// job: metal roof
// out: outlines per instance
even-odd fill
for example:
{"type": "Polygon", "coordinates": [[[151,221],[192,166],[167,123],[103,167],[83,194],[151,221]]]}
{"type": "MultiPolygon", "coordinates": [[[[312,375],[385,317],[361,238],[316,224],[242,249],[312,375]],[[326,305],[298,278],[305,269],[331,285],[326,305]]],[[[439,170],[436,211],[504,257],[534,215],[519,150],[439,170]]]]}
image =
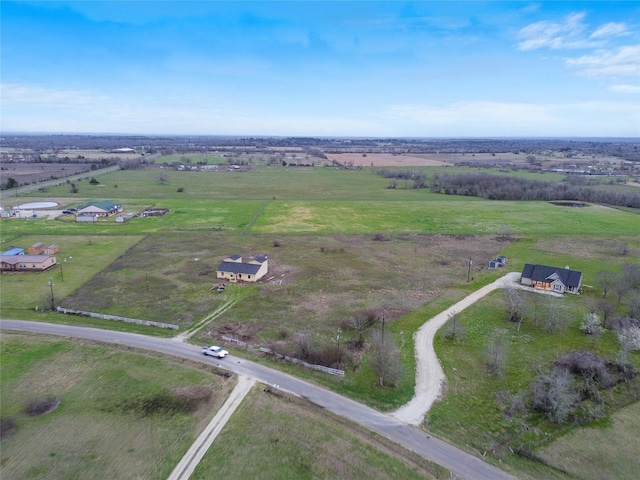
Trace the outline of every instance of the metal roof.
{"type": "Polygon", "coordinates": [[[582,272],[578,271],[574,271],[566,268],[560,268],[542,265],[525,264],[521,274],[521,278],[529,278],[535,281],[539,281],[543,282],[548,281],[555,273],[564,285],[570,287],[579,287],[582,279],[582,272]]]}

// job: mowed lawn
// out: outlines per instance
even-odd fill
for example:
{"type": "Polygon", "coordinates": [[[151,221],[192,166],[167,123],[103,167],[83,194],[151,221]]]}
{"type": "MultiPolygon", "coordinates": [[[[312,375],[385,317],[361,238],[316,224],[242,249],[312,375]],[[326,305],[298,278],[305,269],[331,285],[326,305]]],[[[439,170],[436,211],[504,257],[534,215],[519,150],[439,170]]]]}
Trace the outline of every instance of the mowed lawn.
{"type": "Polygon", "coordinates": [[[144,237],[138,236],[114,236],[24,235],[11,239],[11,244],[25,249],[38,242],[42,242],[46,245],[56,244],[60,251],[56,254],[58,265],[44,272],[20,273],[3,273],[0,277],[0,289],[2,296],[1,316],[7,318],[17,314],[22,319],[27,310],[41,310],[50,307],[51,294],[53,290],[55,304],[59,305],[60,300],[85,284],[100,271],[124,253],[144,237]],[[53,283],[53,288],[49,284],[50,279],[53,283]]]}
{"type": "Polygon", "coordinates": [[[2,443],[0,458],[3,479],[30,479],[65,480],[73,478],[112,479],[166,479],[196,437],[220,407],[235,384],[235,380],[214,374],[213,369],[205,370],[95,344],[6,333],[2,333],[0,359],[2,363],[0,416],[4,426],[13,421],[16,429],[2,443]],[[168,393],[196,387],[208,389],[210,397],[197,404],[195,409],[182,409],[173,404],[161,401],[168,393]],[[42,415],[30,416],[25,411],[31,402],[57,398],[60,402],[58,409],[42,415]]]}
{"type": "Polygon", "coordinates": [[[266,392],[263,386],[256,386],[248,395],[222,431],[191,477],[192,480],[207,480],[215,477],[227,480],[262,479],[314,479],[325,478],[375,480],[380,479],[419,479],[450,478],[448,472],[393,444],[332,415],[302,399],[266,392]]]}
{"type": "Polygon", "coordinates": [[[536,453],[545,463],[586,480],[597,480],[605,478],[618,479],[628,479],[637,478],[640,471],[640,456],[638,452],[640,425],[640,403],[636,403],[613,414],[609,422],[575,430],[561,437],[536,453]]]}

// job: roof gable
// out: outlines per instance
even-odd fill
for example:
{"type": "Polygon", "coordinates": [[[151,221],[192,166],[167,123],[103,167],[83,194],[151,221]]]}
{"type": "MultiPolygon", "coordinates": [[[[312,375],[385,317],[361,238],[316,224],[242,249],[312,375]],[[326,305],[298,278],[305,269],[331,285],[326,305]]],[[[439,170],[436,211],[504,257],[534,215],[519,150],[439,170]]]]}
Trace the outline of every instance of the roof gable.
{"type": "Polygon", "coordinates": [[[260,269],[261,265],[248,263],[228,262],[223,261],[218,267],[216,271],[229,272],[236,274],[251,274],[255,275],[260,269]]]}

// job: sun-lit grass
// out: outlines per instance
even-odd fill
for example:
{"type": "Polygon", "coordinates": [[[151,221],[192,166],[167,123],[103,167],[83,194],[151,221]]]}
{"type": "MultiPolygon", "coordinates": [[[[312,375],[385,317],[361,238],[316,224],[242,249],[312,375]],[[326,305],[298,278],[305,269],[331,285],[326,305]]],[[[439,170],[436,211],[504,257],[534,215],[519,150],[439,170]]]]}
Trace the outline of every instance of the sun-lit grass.
{"type": "Polygon", "coordinates": [[[585,480],[595,480],[605,478],[629,479],[635,478],[640,470],[640,458],[637,454],[638,436],[640,429],[640,403],[636,403],[628,407],[624,408],[612,415],[610,421],[577,430],[561,437],[536,453],[546,463],[585,480]]]}
{"type": "Polygon", "coordinates": [[[283,479],[316,478],[383,479],[395,478],[416,479],[450,478],[447,473],[409,453],[395,447],[390,443],[362,431],[299,399],[265,393],[262,388],[254,388],[230,420],[194,472],[192,479],[210,479],[213,471],[219,478],[231,479],[264,478],[283,479]],[[413,459],[417,464],[406,460],[413,459]]]}
{"type": "Polygon", "coordinates": [[[123,352],[113,348],[71,341],[2,333],[0,356],[3,373],[0,380],[1,414],[2,421],[13,420],[16,426],[14,433],[2,443],[0,454],[3,478],[59,479],[78,478],[167,478],[195,437],[224,401],[234,382],[212,373],[144,355],[123,352]],[[114,410],[113,406],[133,399],[152,398],[160,392],[193,385],[209,385],[213,394],[211,399],[194,411],[160,411],[144,414],[114,410]],[[34,417],[26,415],[25,408],[31,400],[58,398],[61,405],[51,413],[34,417]]]}

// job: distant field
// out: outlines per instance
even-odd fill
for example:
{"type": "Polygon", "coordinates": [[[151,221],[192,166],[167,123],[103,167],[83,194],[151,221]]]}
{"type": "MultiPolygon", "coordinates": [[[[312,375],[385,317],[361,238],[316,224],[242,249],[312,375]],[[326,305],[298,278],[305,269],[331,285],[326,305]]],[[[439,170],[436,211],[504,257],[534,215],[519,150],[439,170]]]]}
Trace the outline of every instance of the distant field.
{"type": "Polygon", "coordinates": [[[334,154],[330,153],[326,155],[329,160],[338,162],[344,165],[350,164],[354,166],[371,167],[417,167],[415,166],[427,167],[451,165],[451,163],[425,155],[420,156],[416,155],[402,155],[369,153],[365,154],[359,153],[346,153],[334,154]]]}

